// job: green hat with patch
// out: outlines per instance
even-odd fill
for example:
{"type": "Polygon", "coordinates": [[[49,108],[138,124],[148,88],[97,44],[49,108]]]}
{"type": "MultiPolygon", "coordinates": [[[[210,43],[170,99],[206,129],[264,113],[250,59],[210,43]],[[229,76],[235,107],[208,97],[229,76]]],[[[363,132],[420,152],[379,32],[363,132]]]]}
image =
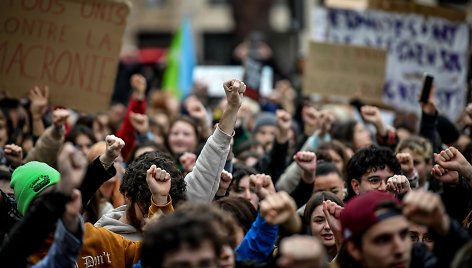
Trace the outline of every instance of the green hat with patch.
{"type": "Polygon", "coordinates": [[[26,214],[33,199],[37,197],[43,190],[59,182],[60,178],[60,173],[55,169],[44,163],[35,161],[31,161],[15,169],[11,177],[10,186],[14,191],[15,196],[17,203],[17,209],[22,215],[26,214]]]}

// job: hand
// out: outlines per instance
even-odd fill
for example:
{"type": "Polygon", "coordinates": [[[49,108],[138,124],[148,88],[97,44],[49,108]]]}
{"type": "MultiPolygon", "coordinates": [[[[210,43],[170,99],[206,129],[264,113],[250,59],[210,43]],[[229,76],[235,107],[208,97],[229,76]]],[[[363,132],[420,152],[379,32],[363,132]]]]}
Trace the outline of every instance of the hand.
{"type": "Polygon", "coordinates": [[[42,88],[38,87],[39,86],[34,86],[29,92],[28,97],[31,102],[30,109],[31,112],[33,116],[42,116],[48,104],[49,93],[49,89],[47,85],[42,88]]]}
{"type": "Polygon", "coordinates": [[[396,154],[397,161],[399,162],[404,175],[410,178],[414,176],[414,166],[413,157],[408,153],[400,153],[396,154]]]}
{"type": "Polygon", "coordinates": [[[472,166],[458,150],[454,147],[450,147],[447,149],[442,151],[438,154],[435,153],[434,156],[436,163],[446,170],[451,171],[457,171],[461,175],[469,179],[472,174],[472,166]]]}
{"type": "Polygon", "coordinates": [[[219,187],[217,192],[216,195],[220,197],[225,196],[233,178],[232,174],[228,172],[225,170],[223,170],[220,177],[219,187]]]}
{"type": "Polygon", "coordinates": [[[382,121],[379,108],[375,106],[373,106],[365,105],[361,107],[361,114],[365,121],[372,123],[375,125],[380,124],[382,121]]]}
{"type": "Polygon", "coordinates": [[[202,123],[207,123],[208,119],[208,114],[204,106],[197,97],[193,96],[191,96],[186,99],[185,104],[187,110],[190,116],[191,117],[197,120],[197,122],[202,123]]]}
{"type": "Polygon", "coordinates": [[[361,107],[361,114],[364,119],[365,120],[375,125],[377,131],[381,136],[385,136],[387,130],[384,125],[381,116],[380,112],[379,107],[366,105],[361,107]]]}
{"type": "Polygon", "coordinates": [[[265,199],[260,202],[260,211],[261,215],[265,220],[268,224],[277,225],[285,223],[291,219],[292,217],[297,216],[296,213],[297,207],[295,201],[287,193],[282,191],[283,192],[279,192],[267,195],[265,199]]]}
{"type": "Polygon", "coordinates": [[[17,145],[13,144],[9,144],[11,145],[5,145],[4,150],[4,154],[5,158],[9,161],[12,167],[17,167],[21,165],[22,164],[23,156],[23,151],[21,147],[17,145]]]}
{"type": "Polygon", "coordinates": [[[146,84],[146,80],[143,75],[137,74],[135,74],[131,76],[130,81],[131,86],[133,90],[133,97],[138,100],[142,100],[144,98],[147,82],[146,84]]]}
{"type": "Polygon", "coordinates": [[[420,190],[417,191],[411,191],[404,197],[403,202],[404,205],[403,212],[405,216],[415,223],[420,225],[424,225],[431,228],[442,235],[448,234],[450,221],[443,204],[440,198],[437,194],[420,190]]]}
{"type": "Polygon", "coordinates": [[[79,188],[82,183],[86,171],[87,165],[87,160],[83,154],[79,153],[77,149],[69,142],[64,145],[62,150],[58,156],[57,163],[58,169],[61,175],[61,179],[57,185],[57,190],[67,195],[71,195],[74,189],[79,188]]]}
{"type": "Polygon", "coordinates": [[[276,191],[271,178],[269,175],[261,174],[255,174],[257,175],[252,175],[249,177],[250,183],[251,186],[255,187],[257,196],[258,196],[260,200],[264,200],[267,196],[276,192],[276,191]]]}
{"type": "Polygon", "coordinates": [[[280,144],[287,142],[289,137],[288,135],[292,125],[292,119],[290,114],[284,110],[277,110],[276,113],[276,136],[277,142],[282,143],[280,144]]]}
{"type": "Polygon", "coordinates": [[[130,115],[130,121],[134,129],[143,135],[147,133],[149,130],[149,120],[147,115],[138,113],[131,112],[130,115]]]}
{"type": "Polygon", "coordinates": [[[319,113],[319,131],[318,135],[321,137],[330,132],[332,125],[335,120],[335,119],[334,115],[331,112],[324,110],[320,112],[319,113]]]}
{"type": "Polygon", "coordinates": [[[441,166],[437,164],[435,165],[434,165],[431,171],[431,175],[435,177],[438,180],[443,183],[450,184],[458,184],[459,180],[459,173],[456,171],[450,171],[441,167],[441,166]]]}
{"type": "Polygon", "coordinates": [[[106,150],[104,154],[100,156],[100,161],[105,164],[110,166],[114,163],[115,159],[119,157],[122,149],[123,148],[125,144],[123,140],[113,135],[108,135],[105,140],[106,142],[106,150]]]}
{"type": "Polygon", "coordinates": [[[237,109],[241,106],[243,97],[246,89],[246,85],[242,81],[234,79],[229,81],[225,82],[223,86],[226,94],[228,105],[229,107],[237,109]]]}
{"type": "Polygon", "coordinates": [[[325,263],[325,251],[319,240],[317,238],[310,236],[295,235],[282,239],[280,246],[280,253],[281,257],[277,262],[278,267],[285,268],[319,268],[324,267],[325,263]]]}
{"type": "Polygon", "coordinates": [[[294,156],[294,159],[299,167],[304,171],[303,179],[307,184],[312,183],[314,181],[317,162],[316,154],[312,152],[306,152],[308,151],[303,152],[299,151],[301,152],[297,152],[294,156]]]}
{"type": "Polygon", "coordinates": [[[147,171],[146,181],[150,190],[152,194],[153,201],[159,206],[164,206],[167,202],[167,198],[169,194],[171,186],[171,181],[170,174],[164,170],[158,168],[153,164],[147,171]]]}
{"type": "Polygon", "coordinates": [[[195,166],[197,157],[195,154],[187,152],[186,152],[178,158],[183,167],[184,171],[188,173],[192,171],[195,166]]]}
{"type": "Polygon", "coordinates": [[[309,136],[313,135],[315,130],[320,127],[319,126],[319,113],[314,107],[310,106],[304,106],[302,110],[302,118],[304,127],[305,135],[309,136]]]}
{"type": "Polygon", "coordinates": [[[70,115],[70,112],[66,109],[55,109],[52,114],[52,118],[53,124],[56,129],[59,129],[63,127],[66,121],[70,115]]]}
{"type": "Polygon", "coordinates": [[[408,178],[403,175],[394,175],[387,180],[386,189],[386,190],[391,192],[395,194],[401,195],[411,191],[410,184],[408,178]]]}
{"type": "Polygon", "coordinates": [[[76,233],[79,231],[82,202],[81,194],[79,190],[75,189],[72,192],[71,196],[71,200],[66,204],[66,208],[62,218],[64,223],[64,226],[72,233],[76,233]]]}
{"type": "Polygon", "coordinates": [[[336,245],[337,243],[338,249],[342,244],[343,240],[343,236],[342,231],[340,220],[340,214],[341,212],[344,208],[335,203],[330,200],[325,200],[327,201],[323,201],[323,212],[327,220],[329,226],[335,237],[336,245]]]}

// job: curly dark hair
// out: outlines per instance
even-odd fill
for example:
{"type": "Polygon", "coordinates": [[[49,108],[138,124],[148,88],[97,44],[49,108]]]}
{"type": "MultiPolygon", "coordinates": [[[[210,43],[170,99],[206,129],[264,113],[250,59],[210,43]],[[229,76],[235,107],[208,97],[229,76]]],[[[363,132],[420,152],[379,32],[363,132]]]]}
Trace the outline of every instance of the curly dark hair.
{"type": "Polygon", "coordinates": [[[347,183],[348,194],[346,200],[348,200],[356,195],[351,185],[351,182],[353,179],[360,180],[360,178],[370,170],[374,168],[377,169],[383,169],[386,167],[390,168],[394,174],[402,174],[400,165],[392,150],[389,149],[389,148],[372,145],[362,149],[355,153],[349,161],[347,165],[347,183]]]}
{"type": "Polygon", "coordinates": [[[186,200],[186,184],[182,173],[178,169],[170,155],[162,152],[155,151],[153,152],[149,152],[142,155],[135,159],[128,167],[124,175],[122,183],[119,191],[133,202],[137,203],[146,212],[150,205],[151,193],[148,187],[146,180],[147,171],[151,165],[155,165],[159,168],[166,170],[171,175],[171,185],[170,194],[174,206],[178,205],[182,201],[186,200]]]}

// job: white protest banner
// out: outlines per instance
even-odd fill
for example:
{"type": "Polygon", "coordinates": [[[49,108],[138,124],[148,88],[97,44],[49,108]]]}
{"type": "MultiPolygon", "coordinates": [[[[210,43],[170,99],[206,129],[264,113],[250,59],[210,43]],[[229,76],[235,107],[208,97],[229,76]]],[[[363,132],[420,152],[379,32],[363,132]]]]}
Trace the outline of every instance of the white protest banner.
{"type": "MultiPolygon", "coordinates": [[[[224,82],[233,79],[243,79],[244,72],[244,68],[241,66],[195,66],[193,76],[194,81],[199,81],[208,86],[208,95],[211,97],[224,97],[224,91],[222,86],[224,82]]],[[[273,86],[273,69],[265,65],[262,70],[262,75],[260,87],[260,94],[263,96],[268,96],[272,92],[273,86]]]]}
{"type": "Polygon", "coordinates": [[[435,77],[435,95],[438,109],[452,119],[456,118],[465,106],[465,97],[467,66],[467,55],[469,32],[467,23],[455,23],[443,19],[430,17],[426,18],[415,14],[403,14],[372,10],[361,11],[317,8],[313,11],[312,22],[313,27],[312,36],[314,40],[334,43],[349,44],[380,48],[386,48],[388,51],[386,71],[386,80],[384,88],[384,102],[399,109],[415,111],[419,110],[418,98],[421,88],[423,75],[426,71],[435,77]]]}
{"type": "Polygon", "coordinates": [[[77,109],[84,112],[96,112],[106,110],[113,90],[117,67],[119,53],[121,49],[122,36],[130,9],[130,4],[125,0],[44,0],[14,1],[0,1],[0,91],[6,91],[9,96],[18,98],[26,96],[29,89],[34,85],[49,85],[52,104],[77,109]]]}

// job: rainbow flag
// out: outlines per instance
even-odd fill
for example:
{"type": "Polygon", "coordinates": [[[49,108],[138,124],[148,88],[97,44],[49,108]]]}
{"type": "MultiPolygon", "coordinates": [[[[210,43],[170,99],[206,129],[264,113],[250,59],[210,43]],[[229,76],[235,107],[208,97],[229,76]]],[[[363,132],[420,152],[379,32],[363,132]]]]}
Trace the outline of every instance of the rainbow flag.
{"type": "Polygon", "coordinates": [[[163,90],[170,91],[175,96],[180,99],[186,97],[191,91],[193,83],[193,69],[196,64],[196,57],[195,52],[190,18],[186,17],[173,37],[167,56],[167,67],[164,73],[162,85],[163,90]]]}

